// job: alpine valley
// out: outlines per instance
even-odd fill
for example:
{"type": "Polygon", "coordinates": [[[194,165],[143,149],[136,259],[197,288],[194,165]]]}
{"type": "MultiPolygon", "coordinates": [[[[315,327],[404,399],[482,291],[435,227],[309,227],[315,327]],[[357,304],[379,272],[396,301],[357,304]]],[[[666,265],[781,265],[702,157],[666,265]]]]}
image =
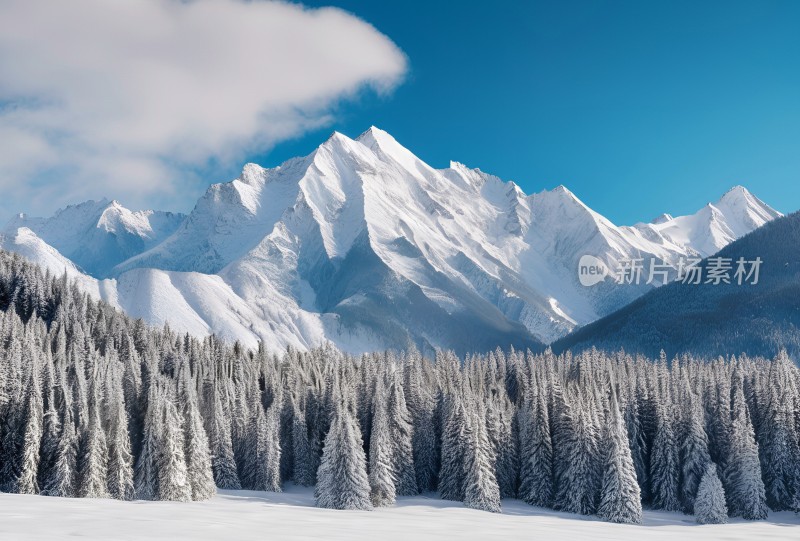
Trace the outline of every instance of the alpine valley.
{"type": "Polygon", "coordinates": [[[66,273],[86,291],[137,318],[197,336],[212,334],[253,347],[261,340],[269,350],[306,349],[329,341],[349,353],[415,346],[426,353],[439,346],[461,352],[490,350],[499,345],[537,350],[579,327],[610,314],[656,287],[652,285],[618,285],[609,279],[591,288],[578,283],[578,259],[588,253],[608,263],[636,257],[676,265],[681,257],[707,257],[781,214],[738,185],[691,216],[672,217],[666,213],[652,222],[619,227],[588,207],[564,186],[527,196],[516,184],[454,162],[446,169],[432,169],[384,131],[373,127],[354,140],[336,132],[312,153],[270,169],[247,163],[239,179],[211,186],[188,215],[153,211],[131,212],[115,201],[91,201],[68,207],[45,219],[18,215],[0,232],[0,248],[20,253],[55,274],[66,273]]]}

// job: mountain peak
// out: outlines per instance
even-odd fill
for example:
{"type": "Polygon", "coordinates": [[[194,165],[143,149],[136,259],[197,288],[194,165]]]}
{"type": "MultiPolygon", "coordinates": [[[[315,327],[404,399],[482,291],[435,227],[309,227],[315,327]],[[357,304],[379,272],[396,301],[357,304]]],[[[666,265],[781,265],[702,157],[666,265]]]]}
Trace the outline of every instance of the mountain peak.
{"type": "Polygon", "coordinates": [[[668,222],[673,220],[674,218],[671,214],[667,213],[663,213],[651,221],[652,224],[660,224],[668,222]]]}
{"type": "Polygon", "coordinates": [[[544,190],[541,194],[551,199],[562,201],[567,201],[571,203],[576,203],[580,206],[586,208],[588,211],[588,207],[570,190],[565,185],[561,184],[550,190],[544,190]]]}
{"type": "Polygon", "coordinates": [[[387,137],[394,139],[389,133],[373,125],[366,130],[357,137],[356,140],[360,141],[367,138],[378,139],[376,138],[387,137]]]}
{"type": "Polygon", "coordinates": [[[355,140],[374,150],[380,148],[387,151],[396,146],[400,146],[394,137],[389,133],[374,126],[371,127],[358,136],[355,140]]]}
{"type": "Polygon", "coordinates": [[[745,187],[740,185],[736,185],[731,188],[722,196],[718,202],[727,202],[738,201],[752,197],[752,195],[745,187]]]}
{"type": "Polygon", "coordinates": [[[265,178],[265,169],[262,167],[254,163],[247,163],[243,168],[239,180],[244,183],[253,186],[263,185],[265,178]]]}

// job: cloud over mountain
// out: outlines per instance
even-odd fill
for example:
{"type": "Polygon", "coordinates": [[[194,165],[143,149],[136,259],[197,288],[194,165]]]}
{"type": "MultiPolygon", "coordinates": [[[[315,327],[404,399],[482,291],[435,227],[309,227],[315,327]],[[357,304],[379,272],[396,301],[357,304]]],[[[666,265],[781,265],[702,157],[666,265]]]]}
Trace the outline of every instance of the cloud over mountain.
{"type": "Polygon", "coordinates": [[[190,169],[212,161],[230,162],[249,152],[269,148],[274,142],[327,122],[336,103],[366,87],[383,93],[392,90],[406,72],[406,57],[393,42],[369,24],[341,10],[330,8],[312,10],[282,2],[227,0],[117,0],[74,0],[66,3],[43,0],[7,0],[0,3],[0,163],[0,189],[6,190],[0,212],[15,210],[51,211],[54,204],[97,195],[97,188],[113,181],[116,191],[135,200],[151,194],[168,198],[180,191],[190,169]]]}

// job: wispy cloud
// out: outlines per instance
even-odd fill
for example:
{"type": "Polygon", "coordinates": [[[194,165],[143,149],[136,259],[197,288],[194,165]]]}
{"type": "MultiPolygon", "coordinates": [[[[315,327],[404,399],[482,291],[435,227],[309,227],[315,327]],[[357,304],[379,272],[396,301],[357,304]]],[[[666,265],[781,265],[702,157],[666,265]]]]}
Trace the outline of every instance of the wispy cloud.
{"type": "Polygon", "coordinates": [[[57,204],[102,194],[142,202],[152,195],[168,199],[181,189],[184,169],[193,169],[211,160],[226,161],[241,159],[246,153],[266,149],[278,141],[328,121],[335,103],[368,86],[379,92],[390,92],[406,72],[406,57],[388,37],[355,16],[334,8],[308,10],[299,5],[279,2],[232,0],[1,0],[0,5],[0,191],[0,217],[15,209],[50,210],[57,204]]]}

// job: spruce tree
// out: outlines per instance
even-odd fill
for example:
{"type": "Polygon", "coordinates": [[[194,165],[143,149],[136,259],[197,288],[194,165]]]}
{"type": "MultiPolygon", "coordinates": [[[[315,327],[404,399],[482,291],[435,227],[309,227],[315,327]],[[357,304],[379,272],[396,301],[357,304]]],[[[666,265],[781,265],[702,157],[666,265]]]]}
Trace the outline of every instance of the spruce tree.
{"type": "Polygon", "coordinates": [[[612,391],[610,407],[610,416],[606,423],[603,440],[605,451],[601,487],[600,502],[597,513],[600,518],[609,522],[622,523],[641,523],[642,516],[641,496],[625,427],[617,401],[616,394],[612,391]]]}
{"type": "Polygon", "coordinates": [[[64,409],[64,418],[61,424],[61,431],[59,437],[54,465],[51,470],[45,473],[45,479],[42,494],[47,496],[62,497],[76,497],[77,473],[77,463],[78,441],[72,416],[71,408],[68,404],[64,409]]]}
{"type": "Polygon", "coordinates": [[[108,475],[108,450],[105,432],[100,415],[99,390],[95,384],[89,400],[89,423],[84,435],[83,455],[79,463],[79,496],[86,498],[103,498],[108,497],[107,479],[108,475]]]}
{"type": "Polygon", "coordinates": [[[144,427],[140,453],[137,459],[134,474],[134,482],[135,498],[141,500],[152,500],[157,499],[159,492],[159,455],[161,451],[161,444],[160,439],[163,432],[163,401],[154,381],[150,383],[146,413],[144,417],[144,427]]]}
{"type": "Polygon", "coordinates": [[[485,421],[476,408],[472,405],[467,414],[465,439],[466,445],[464,452],[464,502],[465,506],[475,509],[497,513],[501,513],[500,490],[495,476],[493,464],[494,457],[485,428],[485,421]]]}
{"type": "Polygon", "coordinates": [[[294,482],[302,486],[313,486],[316,482],[316,472],[319,465],[316,455],[310,440],[309,433],[305,417],[305,413],[299,409],[295,409],[292,422],[292,430],[293,452],[294,457],[293,466],[293,473],[292,477],[294,482]]]}
{"type": "Polygon", "coordinates": [[[684,511],[690,514],[694,512],[694,503],[701,480],[708,469],[711,460],[708,448],[708,441],[704,426],[703,412],[698,398],[689,390],[685,396],[684,408],[685,430],[680,452],[681,464],[681,497],[684,511]]]}
{"type": "Polygon", "coordinates": [[[168,501],[190,501],[192,494],[191,485],[187,476],[185,441],[183,430],[183,422],[172,400],[166,399],[162,408],[162,430],[159,440],[159,451],[157,463],[158,479],[158,499],[168,501]]]}
{"type": "Polygon", "coordinates": [[[439,475],[438,488],[442,499],[460,501],[464,501],[464,493],[465,455],[467,443],[467,422],[462,399],[456,394],[447,399],[445,408],[447,412],[442,436],[441,453],[441,469],[439,475]]]}
{"type": "Polygon", "coordinates": [[[187,475],[191,489],[191,499],[197,501],[211,499],[216,493],[216,487],[214,481],[212,466],[212,460],[210,452],[208,439],[204,428],[197,401],[197,396],[187,374],[184,384],[182,396],[184,425],[183,425],[185,456],[187,475]]]}
{"type": "Polygon", "coordinates": [[[349,409],[346,402],[342,400],[335,409],[330,429],[325,439],[321,462],[317,475],[317,483],[315,491],[317,506],[325,508],[371,510],[370,487],[366,465],[366,459],[359,427],[354,415],[349,409]]]}
{"type": "Polygon", "coordinates": [[[396,482],[393,456],[393,442],[387,409],[387,394],[384,382],[379,379],[373,402],[372,431],[369,450],[369,479],[371,490],[371,502],[376,507],[381,507],[394,505],[396,497],[396,482]]]}
{"type": "Polygon", "coordinates": [[[39,494],[38,473],[41,442],[43,431],[43,406],[39,362],[34,355],[30,359],[31,365],[28,370],[29,375],[25,413],[24,434],[22,444],[22,454],[20,466],[21,470],[16,483],[15,491],[24,494],[39,494]]]}
{"type": "Polygon", "coordinates": [[[712,463],[710,463],[700,483],[694,505],[696,521],[700,524],[722,524],[726,522],[728,517],[725,494],[722,483],[719,478],[716,472],[716,466],[712,463]]]}
{"type": "Polygon", "coordinates": [[[654,508],[670,511],[681,511],[681,505],[679,495],[679,480],[678,447],[674,431],[674,418],[672,414],[673,408],[670,403],[661,403],[658,408],[658,424],[650,459],[650,473],[652,496],[652,503],[654,508]]]}
{"type": "Polygon", "coordinates": [[[404,496],[415,495],[419,493],[416,480],[413,455],[413,427],[399,378],[396,373],[392,379],[387,398],[387,413],[392,445],[391,458],[393,466],[393,474],[396,480],[396,487],[397,495],[404,496]]]}
{"type": "Polygon", "coordinates": [[[522,500],[531,505],[546,507],[550,507],[552,503],[554,487],[553,472],[553,452],[550,434],[550,427],[546,401],[542,393],[538,391],[535,396],[527,398],[523,411],[521,423],[524,428],[521,432],[522,449],[521,454],[521,467],[519,495],[522,500]]]}
{"type": "Polygon", "coordinates": [[[110,370],[107,381],[107,389],[111,390],[106,394],[106,410],[109,417],[108,444],[108,491],[111,497],[123,500],[131,500],[134,495],[133,472],[133,461],[128,423],[128,417],[124,400],[120,370],[110,370]]]}
{"type": "Polygon", "coordinates": [[[230,428],[230,423],[223,410],[221,401],[220,392],[215,385],[213,393],[212,412],[209,421],[209,442],[212,458],[212,467],[214,479],[217,487],[222,489],[237,490],[241,488],[234,457],[230,428]]]}
{"type": "Polygon", "coordinates": [[[728,498],[728,507],[731,516],[740,516],[749,520],[760,520],[766,518],[768,513],[765,491],[758,454],[758,449],[753,430],[746,407],[742,386],[737,383],[733,390],[730,457],[727,462],[724,474],[725,478],[725,491],[728,498]]]}

